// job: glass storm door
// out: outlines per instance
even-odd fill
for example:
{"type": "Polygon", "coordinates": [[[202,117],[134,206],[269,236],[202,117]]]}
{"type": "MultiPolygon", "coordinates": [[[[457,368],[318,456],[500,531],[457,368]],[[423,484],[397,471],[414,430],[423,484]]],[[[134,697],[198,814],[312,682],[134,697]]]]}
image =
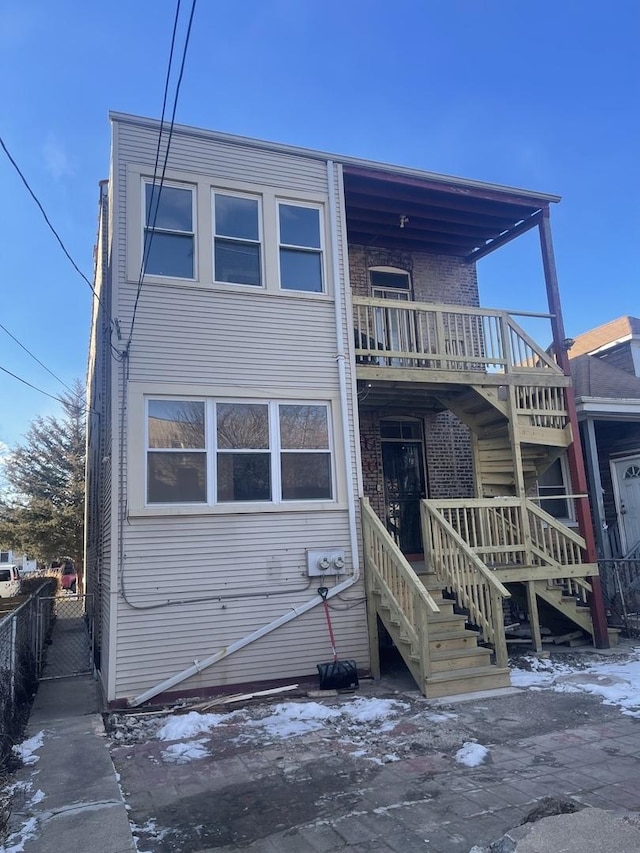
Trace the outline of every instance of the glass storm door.
{"type": "Polygon", "coordinates": [[[410,436],[422,433],[419,422],[390,421],[381,423],[383,479],[385,504],[385,522],[388,530],[404,554],[419,554],[423,552],[420,513],[420,500],[426,497],[424,458],[422,437],[414,439],[410,436]],[[389,437],[392,432],[399,436],[393,438],[389,437]]]}
{"type": "Polygon", "coordinates": [[[623,552],[627,553],[640,542],[640,456],[614,462],[619,500],[618,510],[620,522],[623,552]]]}

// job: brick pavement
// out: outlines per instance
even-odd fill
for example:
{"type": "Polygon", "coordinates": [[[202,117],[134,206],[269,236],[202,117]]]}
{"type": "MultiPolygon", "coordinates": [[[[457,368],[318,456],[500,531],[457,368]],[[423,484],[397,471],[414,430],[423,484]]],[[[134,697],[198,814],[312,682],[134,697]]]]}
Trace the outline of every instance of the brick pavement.
{"type": "MultiPolygon", "coordinates": [[[[474,844],[488,844],[522,821],[541,799],[550,795],[570,798],[581,804],[612,810],[640,811],[640,721],[601,704],[599,700],[584,694],[560,694],[530,691],[451,707],[457,718],[450,724],[428,723],[429,731],[417,731],[415,709],[430,707],[420,696],[411,695],[411,719],[399,719],[396,728],[385,735],[400,760],[375,760],[323,731],[258,745],[237,740],[243,725],[207,734],[207,758],[182,765],[166,765],[159,741],[115,747],[112,751],[132,820],[139,828],[152,819],[152,832],[137,831],[140,849],[154,853],[246,850],[255,853],[326,853],[339,850],[456,853],[467,853],[474,844]],[[489,748],[488,761],[471,769],[455,763],[454,754],[462,742],[474,738],[489,748]]],[[[387,744],[379,743],[382,756],[387,744]]],[[[382,688],[364,687],[372,693],[382,688]]]]}

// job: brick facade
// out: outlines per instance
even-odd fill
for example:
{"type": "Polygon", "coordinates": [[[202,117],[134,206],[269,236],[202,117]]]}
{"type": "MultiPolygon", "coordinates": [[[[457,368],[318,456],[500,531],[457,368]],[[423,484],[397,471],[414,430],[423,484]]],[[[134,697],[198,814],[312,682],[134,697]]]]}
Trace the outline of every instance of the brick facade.
{"type": "MultiPolygon", "coordinates": [[[[349,255],[351,287],[353,295],[366,296],[370,295],[369,270],[373,267],[392,267],[410,273],[413,299],[417,301],[475,306],[479,304],[476,266],[457,258],[423,253],[410,253],[379,248],[349,245],[349,255]]],[[[450,412],[436,412],[427,406],[420,408],[409,404],[405,410],[394,406],[393,418],[416,418],[422,422],[427,490],[427,496],[434,499],[473,497],[473,472],[469,429],[450,412]]],[[[360,431],[364,494],[370,499],[372,507],[382,519],[385,515],[382,469],[382,445],[380,435],[380,420],[390,414],[384,409],[367,409],[364,400],[360,413],[360,431]]]]}
{"type": "Polygon", "coordinates": [[[476,265],[454,257],[421,253],[410,253],[373,247],[349,245],[349,270],[352,294],[360,296],[370,295],[369,282],[369,268],[382,266],[393,267],[410,274],[414,300],[419,301],[475,306],[479,305],[476,265]]]}

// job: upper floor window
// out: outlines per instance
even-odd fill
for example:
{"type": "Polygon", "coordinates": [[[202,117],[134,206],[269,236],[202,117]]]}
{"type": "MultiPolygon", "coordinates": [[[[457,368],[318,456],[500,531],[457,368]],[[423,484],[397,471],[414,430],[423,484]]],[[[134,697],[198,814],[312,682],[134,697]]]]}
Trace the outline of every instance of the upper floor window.
{"type": "Polygon", "coordinates": [[[194,192],[192,188],[165,184],[161,187],[158,183],[144,182],[145,200],[145,215],[143,248],[145,274],[185,279],[194,279],[195,236],[194,219],[194,192]]]}
{"type": "Polygon", "coordinates": [[[215,192],[213,208],[214,230],[214,281],[260,287],[262,283],[261,260],[261,228],[259,202],[257,198],[215,192]]]}
{"type": "Polygon", "coordinates": [[[373,268],[369,270],[371,292],[373,297],[401,300],[405,301],[411,299],[411,285],[409,273],[392,268],[373,268]]]}
{"type": "Polygon", "coordinates": [[[281,202],[278,205],[280,284],[282,289],[320,293],[324,292],[323,277],[323,259],[320,208],[281,202]]]}

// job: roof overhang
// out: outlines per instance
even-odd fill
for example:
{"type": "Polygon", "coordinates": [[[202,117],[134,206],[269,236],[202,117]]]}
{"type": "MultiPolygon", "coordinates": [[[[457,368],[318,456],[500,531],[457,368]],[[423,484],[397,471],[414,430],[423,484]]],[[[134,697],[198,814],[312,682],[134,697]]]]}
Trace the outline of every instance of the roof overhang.
{"type": "Polygon", "coordinates": [[[343,167],[348,238],[350,243],[382,247],[395,250],[416,251],[453,256],[474,262],[538,224],[545,208],[558,201],[559,197],[441,176],[437,177],[346,163],[343,167]]]}
{"type": "Polygon", "coordinates": [[[577,415],[582,420],[589,418],[604,420],[629,420],[640,421],[640,399],[630,398],[625,399],[581,396],[575,399],[577,415]]]}

